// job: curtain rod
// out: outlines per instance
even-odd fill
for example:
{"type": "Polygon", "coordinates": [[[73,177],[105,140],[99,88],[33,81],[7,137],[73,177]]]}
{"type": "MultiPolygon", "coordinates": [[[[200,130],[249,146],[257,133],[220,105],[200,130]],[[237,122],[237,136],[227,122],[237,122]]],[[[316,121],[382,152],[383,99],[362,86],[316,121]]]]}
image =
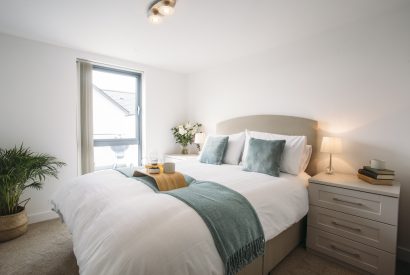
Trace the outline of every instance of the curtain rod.
{"type": "Polygon", "coordinates": [[[141,70],[137,70],[132,68],[121,66],[105,63],[97,61],[90,60],[79,58],[77,58],[76,60],[77,64],[79,62],[86,62],[91,64],[94,65],[104,66],[109,67],[115,69],[128,71],[137,73],[142,74],[145,72],[141,70]]]}

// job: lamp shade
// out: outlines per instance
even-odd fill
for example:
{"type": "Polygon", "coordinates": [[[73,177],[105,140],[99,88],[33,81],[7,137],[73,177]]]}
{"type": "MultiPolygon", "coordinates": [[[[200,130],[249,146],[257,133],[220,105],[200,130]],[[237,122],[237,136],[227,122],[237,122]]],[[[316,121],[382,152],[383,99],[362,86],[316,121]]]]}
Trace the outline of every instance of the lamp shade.
{"type": "Polygon", "coordinates": [[[342,152],[342,148],[341,139],[336,137],[323,137],[321,147],[321,152],[330,153],[340,153],[342,152]]]}
{"type": "Polygon", "coordinates": [[[197,133],[195,134],[194,143],[199,144],[203,144],[205,141],[206,136],[205,133],[197,133]]]}

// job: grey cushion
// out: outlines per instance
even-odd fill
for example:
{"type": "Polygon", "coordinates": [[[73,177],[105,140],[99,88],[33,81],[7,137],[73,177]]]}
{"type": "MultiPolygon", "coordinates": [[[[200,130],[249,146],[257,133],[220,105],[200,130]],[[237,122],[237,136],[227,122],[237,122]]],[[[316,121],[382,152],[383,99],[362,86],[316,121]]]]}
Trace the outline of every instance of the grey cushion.
{"type": "Polygon", "coordinates": [[[285,146],[286,140],[264,140],[260,139],[250,138],[249,142],[248,153],[245,160],[243,170],[246,171],[257,172],[267,174],[272,176],[279,177],[280,173],[280,165],[282,154],[285,146]]]}
{"type": "Polygon", "coordinates": [[[227,136],[209,136],[207,139],[200,157],[199,161],[203,163],[214,164],[220,165],[222,162],[227,145],[229,137],[227,136]]]}

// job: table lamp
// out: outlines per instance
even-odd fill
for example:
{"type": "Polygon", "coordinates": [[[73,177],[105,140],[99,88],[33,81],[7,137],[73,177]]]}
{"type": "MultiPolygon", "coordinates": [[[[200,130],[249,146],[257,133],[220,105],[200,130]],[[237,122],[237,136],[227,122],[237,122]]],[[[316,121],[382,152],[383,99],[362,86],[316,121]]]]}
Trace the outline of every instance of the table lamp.
{"type": "Polygon", "coordinates": [[[329,166],[327,168],[326,173],[329,174],[333,174],[334,172],[333,168],[332,167],[332,154],[337,153],[341,153],[342,149],[341,139],[337,137],[323,137],[321,147],[321,152],[328,153],[330,154],[329,166]]]}
{"type": "Polygon", "coordinates": [[[198,152],[200,152],[201,148],[201,146],[205,141],[206,136],[205,133],[200,132],[202,133],[197,133],[195,134],[194,143],[197,144],[198,152]]]}

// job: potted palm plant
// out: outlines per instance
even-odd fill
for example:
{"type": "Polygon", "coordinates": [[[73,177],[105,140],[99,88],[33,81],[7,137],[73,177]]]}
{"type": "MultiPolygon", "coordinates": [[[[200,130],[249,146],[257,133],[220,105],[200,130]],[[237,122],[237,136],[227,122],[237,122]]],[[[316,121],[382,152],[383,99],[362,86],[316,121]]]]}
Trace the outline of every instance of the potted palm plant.
{"type": "Polygon", "coordinates": [[[20,197],[26,188],[41,189],[44,181],[47,176],[51,176],[57,178],[58,168],[62,167],[66,163],[58,161],[55,157],[45,154],[34,153],[28,148],[24,148],[22,144],[20,147],[15,146],[13,149],[0,149],[0,241],[7,241],[18,237],[24,234],[27,230],[27,217],[25,207],[29,199],[20,202],[20,197]]]}

